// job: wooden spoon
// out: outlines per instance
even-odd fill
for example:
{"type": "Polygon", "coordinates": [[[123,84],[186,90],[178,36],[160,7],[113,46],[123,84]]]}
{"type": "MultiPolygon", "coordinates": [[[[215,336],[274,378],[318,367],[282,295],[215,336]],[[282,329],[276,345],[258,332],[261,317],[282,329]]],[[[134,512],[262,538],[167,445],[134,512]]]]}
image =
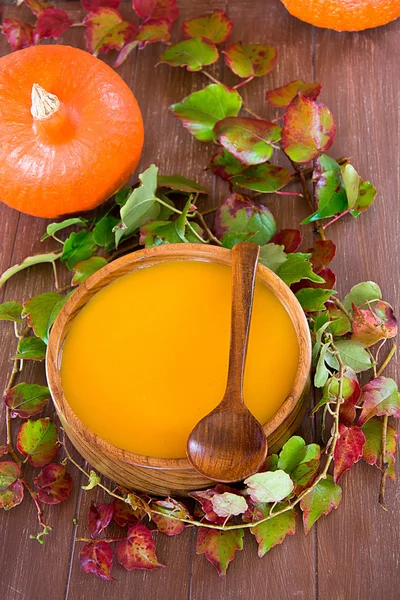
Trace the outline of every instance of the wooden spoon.
{"type": "Polygon", "coordinates": [[[262,426],[246,407],[243,397],[243,381],[253,300],[255,280],[260,249],[256,244],[246,242],[236,244],[232,251],[232,310],[229,364],[227,385],[224,397],[218,406],[201,420],[193,429],[187,441],[187,456],[194,468],[201,474],[211,479],[223,482],[232,482],[242,480],[258,471],[267,455],[267,440],[262,426]]]}

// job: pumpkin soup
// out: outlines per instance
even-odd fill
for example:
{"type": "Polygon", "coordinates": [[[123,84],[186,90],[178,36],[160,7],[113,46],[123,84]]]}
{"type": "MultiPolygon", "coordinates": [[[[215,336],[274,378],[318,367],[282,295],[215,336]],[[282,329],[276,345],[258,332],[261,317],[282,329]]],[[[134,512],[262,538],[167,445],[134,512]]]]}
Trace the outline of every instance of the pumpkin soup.
{"type": "MultiPolygon", "coordinates": [[[[87,427],[103,439],[123,449],[143,455],[168,458],[185,457],[187,437],[197,422],[218,404],[224,395],[228,365],[231,307],[231,268],[217,263],[189,260],[173,260],[139,269],[114,281],[95,295],[73,320],[63,347],[61,363],[61,376],[65,396],[72,409],[87,427]]],[[[244,395],[247,406],[261,423],[265,423],[276,412],[291,389],[297,371],[299,351],[295,330],[286,310],[268,287],[258,281],[256,285],[244,384],[244,395]]]]}

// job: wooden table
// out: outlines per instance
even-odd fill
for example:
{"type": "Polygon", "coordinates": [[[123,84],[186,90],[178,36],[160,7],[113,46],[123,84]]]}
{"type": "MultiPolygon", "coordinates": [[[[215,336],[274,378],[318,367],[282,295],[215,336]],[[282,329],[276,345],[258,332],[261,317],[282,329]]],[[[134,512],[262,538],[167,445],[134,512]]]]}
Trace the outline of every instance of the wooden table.
{"type": "MultiPolygon", "coordinates": [[[[258,560],[253,536],[246,535],[245,549],[237,555],[225,581],[219,578],[211,565],[194,553],[195,531],[191,528],[172,540],[157,533],[158,557],[168,568],[155,572],[126,572],[118,566],[113,570],[118,582],[106,583],[80,571],[78,557],[80,546],[74,538],[85,533],[85,522],[90,500],[102,501],[103,495],[95,491],[83,493],[77,483],[68,501],[51,510],[49,517],[55,528],[43,547],[28,538],[37,528],[35,509],[29,499],[7,514],[1,511],[0,576],[0,595],[3,600],[111,600],[122,598],[133,600],[234,600],[303,598],[307,600],[398,600],[399,594],[400,489],[390,481],[387,487],[387,513],[378,504],[379,471],[362,463],[343,477],[343,500],[337,512],[322,518],[306,538],[299,522],[296,534],[258,560]]],[[[278,67],[264,79],[249,84],[244,91],[247,102],[259,113],[273,116],[264,99],[264,91],[298,78],[323,82],[322,99],[334,113],[338,129],[337,140],[329,152],[333,156],[350,155],[362,177],[375,183],[378,190],[376,205],[358,219],[333,225],[329,232],[339,249],[333,267],[338,275],[339,293],[345,293],[353,283],[370,279],[380,282],[385,296],[399,310],[399,191],[398,66],[400,62],[400,22],[362,33],[339,33],[316,29],[289,16],[278,0],[180,1],[182,19],[216,8],[223,8],[236,23],[232,40],[269,43],[279,49],[278,67]]],[[[202,170],[212,149],[194,140],[169,113],[167,107],[208,82],[201,75],[162,65],[153,70],[161,49],[157,44],[131,57],[118,71],[134,91],[142,109],[146,128],[146,140],[140,171],[154,161],[165,174],[176,172],[197,179],[210,190],[209,207],[227,195],[226,186],[202,170]]],[[[0,264],[1,272],[30,254],[51,249],[52,244],[38,241],[47,223],[0,206],[0,264]]],[[[1,291],[1,300],[25,299],[51,288],[51,267],[42,266],[14,277],[1,291]]],[[[296,227],[309,211],[300,198],[269,196],[264,200],[277,217],[278,227],[296,227]]],[[[15,341],[7,323],[0,326],[1,385],[5,385],[15,341]]],[[[83,31],[73,27],[58,42],[82,47],[83,31]]],[[[77,1],[59,4],[78,22],[84,13],[77,1]]],[[[28,364],[26,380],[44,382],[43,367],[28,364]]],[[[30,10],[6,5],[2,17],[18,16],[30,20],[30,10]]],[[[212,72],[228,83],[233,79],[221,62],[212,72]]],[[[311,420],[306,415],[302,432],[309,441],[312,436],[311,420]]],[[[311,245],[311,228],[304,227],[304,247],[311,245]]],[[[0,38],[0,53],[10,52],[4,37],[0,38]]],[[[386,373],[396,377],[396,359],[386,373]]],[[[1,441],[5,440],[5,427],[1,424],[1,441]]],[[[130,13],[127,4],[121,12],[130,13]]]]}

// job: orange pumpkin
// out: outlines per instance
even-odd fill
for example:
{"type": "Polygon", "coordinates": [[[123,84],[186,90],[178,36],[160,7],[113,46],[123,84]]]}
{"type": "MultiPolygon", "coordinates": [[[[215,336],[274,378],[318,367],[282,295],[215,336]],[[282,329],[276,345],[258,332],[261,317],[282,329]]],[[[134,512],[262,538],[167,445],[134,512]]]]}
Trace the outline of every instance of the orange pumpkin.
{"type": "Polygon", "coordinates": [[[143,144],[143,124],[140,110],[132,92],[117,73],[104,63],[87,52],[67,46],[49,45],[28,48],[0,58],[0,200],[22,212],[41,217],[51,218],[92,209],[99,205],[125,184],[136,167],[140,157],[143,144]]]}

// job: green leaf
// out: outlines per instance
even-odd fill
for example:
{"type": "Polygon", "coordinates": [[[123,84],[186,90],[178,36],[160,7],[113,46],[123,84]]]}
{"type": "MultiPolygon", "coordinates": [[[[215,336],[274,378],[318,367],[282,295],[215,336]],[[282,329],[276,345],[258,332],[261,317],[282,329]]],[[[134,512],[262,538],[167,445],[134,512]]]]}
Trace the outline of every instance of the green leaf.
{"type": "Polygon", "coordinates": [[[243,172],[230,178],[232,185],[251,190],[263,193],[273,193],[285,186],[290,180],[290,174],[287,169],[268,163],[262,163],[264,164],[247,167],[243,172]]]}
{"type": "Polygon", "coordinates": [[[304,311],[309,312],[313,312],[323,310],[325,309],[325,304],[332,295],[336,293],[334,290],[327,290],[320,288],[302,288],[295,294],[304,311]]]}
{"type": "Polygon", "coordinates": [[[115,240],[114,229],[120,222],[120,220],[114,217],[110,216],[103,216],[96,224],[93,230],[93,237],[95,244],[101,247],[104,247],[106,253],[115,247],[115,240]]]}
{"type": "Polygon", "coordinates": [[[381,376],[372,380],[363,386],[361,399],[362,409],[358,423],[361,427],[371,418],[377,416],[392,416],[400,419],[400,396],[396,382],[390,378],[381,376]]]}
{"type": "Polygon", "coordinates": [[[5,320],[20,323],[24,321],[21,317],[22,309],[22,305],[18,302],[10,301],[0,304],[0,320],[5,320]]]}
{"type": "Polygon", "coordinates": [[[42,418],[34,421],[28,420],[22,424],[17,437],[17,448],[20,453],[27,457],[28,462],[34,467],[42,467],[50,463],[58,453],[60,444],[58,443],[57,429],[54,423],[48,418],[42,418]]]}
{"type": "Polygon", "coordinates": [[[327,475],[326,479],[322,479],[300,502],[300,507],[303,512],[303,519],[304,531],[306,535],[310,530],[315,522],[320,518],[320,516],[329,514],[332,510],[338,508],[340,502],[342,497],[342,491],[339,485],[334,483],[332,475],[327,475]]]}
{"type": "Polygon", "coordinates": [[[229,116],[236,116],[241,108],[242,102],[241,96],[234,90],[230,90],[223,85],[219,84],[212,84],[199,91],[194,92],[185,98],[182,102],[173,105],[169,108],[177,117],[181,119],[183,125],[194,137],[200,141],[214,141],[214,136],[213,129],[217,121],[221,120],[229,116]]]}
{"type": "Polygon", "coordinates": [[[299,436],[292,436],[284,445],[279,455],[278,465],[278,469],[283,469],[286,473],[290,474],[294,469],[301,461],[304,455],[306,445],[304,439],[299,436]]]}
{"type": "Polygon", "coordinates": [[[362,344],[353,340],[338,340],[334,342],[337,349],[343,362],[357,373],[368,370],[372,367],[372,362],[370,356],[362,344]]]}
{"type": "Polygon", "coordinates": [[[166,63],[173,66],[187,67],[187,71],[199,71],[205,66],[212,64],[217,61],[219,55],[217,47],[211,42],[206,39],[195,37],[172,44],[163,52],[160,58],[160,63],[166,63]]]}
{"type": "Polygon", "coordinates": [[[202,37],[216,44],[224,43],[230,35],[233,27],[233,23],[222,10],[216,9],[212,13],[199,16],[185,21],[182,25],[182,29],[185,36],[190,38],[197,37],[202,37]]]}
{"type": "Polygon", "coordinates": [[[120,190],[116,193],[115,198],[115,202],[121,207],[125,204],[131,194],[132,194],[133,188],[129,187],[120,190]]]}
{"type": "Polygon", "coordinates": [[[208,561],[215,567],[222,578],[226,577],[226,571],[229,564],[234,558],[237,551],[243,549],[243,539],[244,533],[243,529],[231,530],[224,531],[220,530],[216,530],[200,527],[198,533],[196,545],[196,555],[204,554],[208,561]]]}
{"type": "Polygon", "coordinates": [[[333,159],[323,154],[316,160],[316,168],[314,169],[313,178],[316,182],[315,195],[318,207],[317,211],[305,219],[301,224],[306,224],[321,219],[331,217],[344,211],[348,206],[346,193],[339,164],[333,159]]]}
{"type": "Polygon", "coordinates": [[[54,307],[50,314],[48,323],[47,338],[49,337],[50,330],[56,319],[61,310],[69,298],[74,292],[75,291],[70,291],[66,296],[62,297],[59,301],[54,307]]]}
{"type": "Polygon", "coordinates": [[[228,492],[225,492],[221,494],[216,494],[211,498],[211,502],[214,512],[220,517],[228,517],[232,515],[237,515],[245,513],[247,511],[248,507],[247,503],[244,497],[239,495],[228,492]]]}
{"type": "Polygon", "coordinates": [[[310,254],[302,253],[292,253],[287,256],[287,261],[280,265],[277,270],[276,273],[288,286],[303,279],[308,279],[316,283],[322,283],[325,281],[313,272],[310,260],[310,254]]]}
{"type": "Polygon", "coordinates": [[[236,158],[242,163],[248,165],[253,165],[266,162],[272,156],[273,150],[273,143],[279,141],[281,136],[281,128],[275,124],[268,121],[243,117],[229,117],[217,122],[214,128],[214,133],[220,144],[236,158]]]}
{"type": "Polygon", "coordinates": [[[259,259],[260,263],[267,267],[273,271],[276,272],[281,265],[287,261],[287,255],[284,251],[284,246],[278,245],[273,243],[269,243],[260,247],[260,255],[259,259]]]}
{"type": "Polygon", "coordinates": [[[354,209],[358,198],[359,182],[360,178],[357,172],[351,164],[347,164],[342,167],[342,175],[345,191],[346,189],[347,201],[349,209],[354,209]]]}
{"type": "Polygon", "coordinates": [[[77,263],[90,258],[96,250],[96,245],[93,237],[93,233],[88,231],[82,231],[77,233],[73,232],[65,242],[61,259],[71,271],[77,263]]]}
{"type": "Polygon", "coordinates": [[[175,190],[187,193],[207,193],[206,189],[196,182],[192,180],[177,174],[166,176],[162,176],[158,175],[157,180],[157,187],[164,187],[175,190]]]}
{"type": "MultiPolygon", "coordinates": [[[[250,531],[255,537],[258,543],[258,555],[261,559],[272,547],[282,543],[287,535],[295,535],[295,530],[296,518],[294,509],[290,509],[250,529],[250,531]]],[[[262,508],[259,505],[258,508],[264,517],[268,516],[271,507],[268,505],[262,508]]],[[[281,510],[287,506],[285,503],[280,503],[275,507],[274,512],[281,510]]]]}
{"type": "Polygon", "coordinates": [[[366,282],[360,283],[352,287],[349,293],[344,297],[343,304],[347,311],[351,312],[352,308],[352,304],[358,307],[364,304],[382,299],[382,293],[378,285],[370,280],[366,282]]]}
{"type": "Polygon", "coordinates": [[[14,461],[4,461],[0,463],[0,509],[9,510],[22,502],[24,495],[24,487],[19,478],[22,475],[19,467],[14,461]]]}
{"type": "Polygon", "coordinates": [[[313,345],[312,354],[312,362],[314,367],[316,366],[318,357],[321,349],[322,343],[322,337],[325,332],[328,328],[329,326],[329,321],[325,321],[320,327],[319,326],[315,333],[315,341],[313,345]]]}
{"type": "Polygon", "coordinates": [[[355,205],[351,211],[352,217],[358,217],[360,213],[366,210],[371,206],[374,201],[376,193],[376,188],[368,181],[364,182],[360,177],[360,182],[359,186],[358,195],[355,205]]]}
{"type": "Polygon", "coordinates": [[[74,267],[74,275],[72,281],[72,285],[78,285],[82,283],[88,279],[91,275],[109,263],[105,258],[97,256],[93,256],[87,260],[77,263],[74,267]]]}
{"type": "Polygon", "coordinates": [[[225,58],[225,62],[234,73],[240,77],[247,78],[251,76],[258,77],[263,76],[273,69],[277,59],[277,52],[275,48],[269,46],[258,44],[249,44],[245,45],[240,42],[236,42],[226,47],[224,52],[225,58]]]}
{"type": "Polygon", "coordinates": [[[320,459],[321,450],[318,444],[313,443],[306,446],[304,454],[302,459],[296,468],[290,474],[295,486],[295,494],[298,495],[308,487],[314,478],[318,470],[320,459]]]}
{"type": "Polygon", "coordinates": [[[27,268],[38,264],[47,263],[54,263],[57,259],[61,257],[61,252],[52,252],[50,253],[40,254],[28,257],[22,261],[22,263],[13,266],[8,269],[1,275],[0,280],[0,287],[14,275],[27,268]]]}
{"type": "Polygon", "coordinates": [[[18,343],[17,352],[11,359],[34,360],[42,360],[45,358],[47,346],[42,340],[36,337],[29,337],[20,339],[18,343]]]}
{"type": "Polygon", "coordinates": [[[13,418],[17,416],[21,418],[28,418],[37,414],[40,413],[47,404],[50,397],[50,391],[48,387],[35,384],[20,383],[8,390],[4,397],[4,401],[6,405],[11,411],[11,417],[13,418]]]}
{"type": "Polygon", "coordinates": [[[293,489],[293,483],[289,475],[280,469],[275,471],[269,471],[261,473],[257,473],[247,478],[244,482],[247,486],[249,495],[254,502],[278,502],[290,495],[293,489]]]}
{"type": "Polygon", "coordinates": [[[50,237],[54,237],[57,232],[74,225],[78,225],[83,227],[87,225],[87,220],[80,217],[71,218],[64,220],[60,222],[54,223],[49,224],[46,229],[46,233],[42,236],[40,241],[44,241],[46,239],[50,237]]]}
{"type": "Polygon", "coordinates": [[[320,388],[324,386],[328,379],[331,373],[327,368],[325,364],[325,360],[328,349],[330,347],[330,343],[322,345],[320,353],[318,360],[314,377],[314,384],[316,388],[320,388]]]}
{"type": "Polygon", "coordinates": [[[212,173],[220,177],[225,181],[229,181],[231,177],[240,173],[246,168],[241,162],[236,159],[228,152],[223,148],[221,146],[213,156],[210,161],[207,168],[212,171],[212,173]]]}
{"type": "Polygon", "coordinates": [[[50,326],[50,317],[54,308],[63,298],[58,292],[48,292],[36,296],[25,302],[22,314],[28,317],[28,324],[33,330],[36,336],[42,339],[47,345],[48,339],[48,334],[50,326]]]}

